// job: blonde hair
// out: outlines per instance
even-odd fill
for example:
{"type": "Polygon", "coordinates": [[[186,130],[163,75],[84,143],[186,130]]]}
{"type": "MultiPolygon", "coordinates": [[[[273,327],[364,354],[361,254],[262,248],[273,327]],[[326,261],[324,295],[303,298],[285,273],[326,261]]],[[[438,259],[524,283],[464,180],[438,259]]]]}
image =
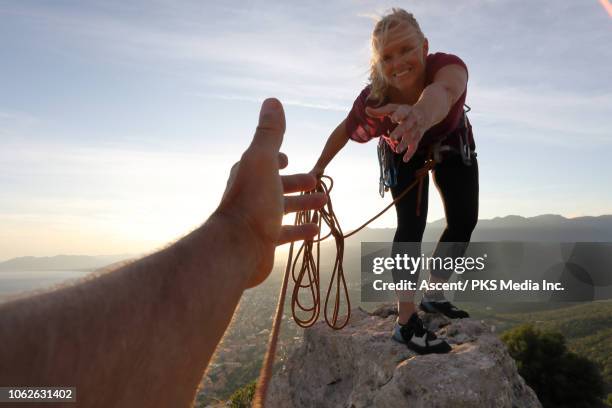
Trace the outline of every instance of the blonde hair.
{"type": "Polygon", "coordinates": [[[400,8],[392,8],[390,13],[386,14],[377,21],[371,36],[371,42],[372,54],[370,64],[370,73],[369,78],[371,87],[369,99],[382,103],[386,95],[388,88],[388,84],[382,72],[381,61],[381,51],[391,31],[403,23],[407,23],[415,29],[421,41],[425,41],[425,37],[414,15],[400,8]]]}

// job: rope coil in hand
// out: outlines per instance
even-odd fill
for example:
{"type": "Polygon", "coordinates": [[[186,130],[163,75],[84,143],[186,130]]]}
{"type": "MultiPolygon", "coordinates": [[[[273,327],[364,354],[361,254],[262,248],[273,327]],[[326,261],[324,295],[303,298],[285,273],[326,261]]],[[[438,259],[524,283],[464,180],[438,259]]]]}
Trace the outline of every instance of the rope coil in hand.
{"type": "Polygon", "coordinates": [[[343,234],[331,202],[330,193],[333,187],[333,179],[325,175],[321,176],[315,190],[301,194],[310,194],[316,192],[324,192],[327,197],[327,203],[322,209],[316,210],[301,211],[296,214],[295,225],[314,223],[319,226],[319,233],[316,240],[308,240],[303,242],[294,259],[293,255],[294,243],[290,244],[287,263],[280,292],[267,350],[260,373],[252,407],[259,408],[265,407],[265,400],[273,366],[283,314],[289,275],[291,274],[294,283],[291,302],[292,312],[294,321],[301,327],[306,328],[312,326],[317,321],[320,314],[320,243],[332,235],[336,245],[336,257],[324,304],[324,314],[327,325],[336,330],[342,329],[348,323],[350,316],[350,301],[343,268],[344,240],[360,231],[383,214],[405,196],[410,191],[418,185],[416,215],[420,215],[420,208],[423,180],[434,167],[436,163],[430,151],[428,158],[422,168],[416,171],[415,180],[388,205],[382,210],[359,227],[346,235],[343,234]],[[338,323],[338,317],[340,310],[341,288],[346,299],[347,311],[345,319],[338,323]],[[305,306],[299,299],[299,293],[301,289],[306,289],[310,294],[313,306],[305,306]],[[328,314],[328,305],[334,283],[336,289],[331,318],[328,314]],[[329,233],[321,238],[321,229],[323,221],[329,229],[329,233]],[[307,314],[306,318],[300,318],[296,312],[298,309],[307,314]],[[316,243],[316,260],[312,249],[316,243]],[[324,180],[329,180],[329,188],[324,180]]]}
{"type": "MultiPolygon", "coordinates": [[[[350,301],[343,269],[344,237],[329,197],[333,186],[333,179],[327,176],[322,176],[319,180],[316,189],[312,192],[323,192],[328,198],[327,204],[318,211],[306,211],[298,213],[296,225],[307,223],[316,223],[319,228],[319,234],[316,240],[304,241],[297,253],[291,269],[294,285],[291,304],[294,321],[301,327],[306,328],[312,326],[317,320],[320,313],[320,243],[331,235],[334,239],[336,247],[336,257],[332,274],[326,295],[323,311],[326,323],[332,328],[338,330],[343,328],[348,322],[350,315],[350,301]],[[341,291],[343,291],[347,307],[347,316],[342,322],[338,323],[338,317],[340,310],[341,291]],[[299,294],[301,289],[306,289],[310,294],[311,306],[305,306],[300,300],[299,294]],[[336,290],[333,305],[333,313],[329,317],[328,308],[331,293],[334,286],[336,290]],[[329,232],[325,237],[321,238],[321,227],[323,222],[328,226],[329,232]],[[297,309],[307,314],[308,318],[301,318],[298,314],[297,309]],[[330,186],[326,185],[325,179],[329,180],[330,186]],[[299,270],[297,267],[300,260],[301,260],[299,270]]],[[[289,258],[288,263],[292,262],[289,258]]]]}

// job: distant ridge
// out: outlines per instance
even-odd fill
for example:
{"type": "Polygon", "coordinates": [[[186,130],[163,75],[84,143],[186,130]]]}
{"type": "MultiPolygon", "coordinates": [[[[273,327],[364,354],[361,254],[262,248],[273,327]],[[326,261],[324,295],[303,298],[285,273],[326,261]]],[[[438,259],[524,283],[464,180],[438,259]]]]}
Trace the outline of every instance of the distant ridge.
{"type": "MultiPolygon", "coordinates": [[[[532,217],[526,217],[515,215],[480,220],[472,236],[472,242],[485,241],[534,241],[567,242],[581,241],[586,242],[612,242],[612,215],[587,216],[568,218],[555,214],[545,214],[532,217]]],[[[71,270],[94,270],[116,262],[137,257],[132,254],[122,254],[118,255],[95,256],[73,255],[61,255],[46,257],[25,256],[8,260],[0,263],[0,271],[71,270]]],[[[345,242],[349,246],[358,246],[362,242],[391,242],[396,228],[366,228],[345,242]]],[[[445,219],[441,219],[428,223],[423,240],[427,242],[434,242],[438,240],[445,225],[445,219]]],[[[277,261],[282,262],[283,257],[277,257],[277,261]]]]}
{"type": "MultiPolygon", "coordinates": [[[[612,242],[612,215],[588,216],[569,218],[554,214],[545,214],[532,217],[527,217],[512,215],[479,220],[476,228],[472,235],[472,241],[535,241],[568,242],[578,241],[589,242],[612,242]]],[[[383,228],[377,229],[367,228],[356,235],[355,241],[374,242],[392,241],[395,228],[383,228]]],[[[433,242],[438,240],[446,224],[443,218],[427,224],[424,238],[424,242],[433,242]]]]}
{"type": "Polygon", "coordinates": [[[25,256],[11,259],[0,263],[0,272],[12,271],[10,272],[51,270],[69,270],[92,271],[114,263],[134,257],[134,255],[124,254],[119,255],[90,256],[82,255],[61,255],[46,257],[25,256]]]}

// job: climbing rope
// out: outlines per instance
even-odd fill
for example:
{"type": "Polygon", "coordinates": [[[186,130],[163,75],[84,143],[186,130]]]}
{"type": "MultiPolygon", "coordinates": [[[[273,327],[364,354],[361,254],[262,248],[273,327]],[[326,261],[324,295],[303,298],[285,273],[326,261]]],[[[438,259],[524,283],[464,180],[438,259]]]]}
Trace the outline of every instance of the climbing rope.
{"type": "Polygon", "coordinates": [[[324,315],[327,325],[336,330],[342,329],[348,323],[350,316],[350,301],[343,270],[344,240],[360,231],[383,214],[418,185],[416,215],[420,216],[420,207],[423,183],[424,179],[436,164],[431,151],[424,165],[415,173],[415,180],[386,207],[355,230],[345,235],[343,234],[331,202],[330,193],[333,187],[333,178],[324,175],[319,178],[316,189],[302,194],[322,192],[327,196],[327,203],[322,209],[297,212],[294,224],[316,223],[320,229],[317,239],[304,241],[293,260],[294,243],[290,244],[287,263],[274,318],[267,351],[261,369],[253,402],[254,408],[263,408],[272,371],[283,314],[289,276],[291,275],[294,282],[291,301],[292,312],[295,323],[304,328],[310,327],[317,321],[320,314],[320,276],[319,272],[320,256],[320,243],[331,236],[335,239],[336,257],[324,304],[324,315]],[[347,306],[347,313],[345,319],[338,323],[338,317],[340,310],[341,288],[343,290],[347,306]],[[312,306],[306,306],[300,302],[298,295],[301,289],[306,289],[310,294],[312,306]],[[328,306],[333,286],[336,290],[333,305],[333,313],[328,316],[328,306]],[[330,232],[321,238],[321,227],[324,221],[330,232]],[[296,312],[297,309],[308,314],[308,318],[300,318],[296,312]],[[313,247],[316,243],[316,258],[313,252],[313,247]]]}

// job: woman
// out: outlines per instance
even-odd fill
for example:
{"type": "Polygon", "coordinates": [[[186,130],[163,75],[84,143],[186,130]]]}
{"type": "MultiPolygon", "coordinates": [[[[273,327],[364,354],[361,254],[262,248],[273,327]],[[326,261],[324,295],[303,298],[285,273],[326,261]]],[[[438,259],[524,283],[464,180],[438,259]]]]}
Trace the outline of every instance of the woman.
{"type": "MultiPolygon", "coordinates": [[[[439,241],[459,244],[438,244],[436,252],[449,248],[453,256],[462,256],[477,221],[478,209],[478,167],[476,159],[470,154],[475,148],[470,126],[463,113],[468,78],[467,67],[458,56],[442,53],[428,54],[428,42],[413,15],[401,9],[394,9],[376,24],[372,36],[372,52],[370,82],[357,98],[348,116],[332,133],[311,173],[319,177],[333,158],[350,139],[363,143],[375,137],[382,137],[392,151],[397,163],[397,184],[390,188],[394,199],[416,180],[416,173],[434,153],[437,159],[433,172],[433,178],[443,200],[447,225],[439,241]]],[[[416,312],[413,292],[399,294],[398,317],[392,337],[420,353],[442,353],[450,351],[450,345],[425,329],[416,312]]],[[[410,242],[419,243],[412,256],[420,256],[420,244],[426,224],[428,199],[428,177],[423,177],[421,189],[415,188],[395,204],[397,215],[397,228],[393,243],[410,242]]],[[[440,312],[451,318],[469,317],[466,313],[445,300],[442,292],[427,292],[420,305],[425,312],[440,312]]],[[[450,272],[432,271],[431,281],[444,282],[448,280],[450,272]]]]}

